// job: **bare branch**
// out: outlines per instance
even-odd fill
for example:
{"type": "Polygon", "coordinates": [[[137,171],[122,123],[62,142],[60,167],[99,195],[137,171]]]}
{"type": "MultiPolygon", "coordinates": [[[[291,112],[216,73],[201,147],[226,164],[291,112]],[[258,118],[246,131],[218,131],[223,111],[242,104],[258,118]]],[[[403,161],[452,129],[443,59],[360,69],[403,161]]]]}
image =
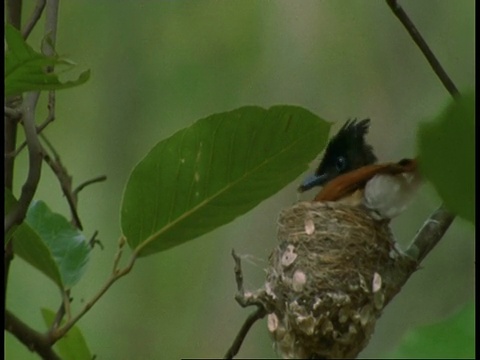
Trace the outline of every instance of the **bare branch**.
{"type": "Polygon", "coordinates": [[[45,36],[49,38],[50,41],[43,41],[42,46],[42,51],[44,55],[51,56],[55,55],[55,51],[54,47],[56,42],[57,29],[58,17],[59,4],[59,0],[49,0],[45,12],[45,36]]]}
{"type": "Polygon", "coordinates": [[[257,321],[265,317],[267,313],[263,307],[259,306],[256,311],[249,315],[245,321],[237,335],[234,340],[232,346],[228,350],[223,359],[233,359],[234,356],[237,355],[240,348],[246,336],[253,325],[257,321]]]}
{"type": "Polygon", "coordinates": [[[433,70],[439,78],[447,90],[454,98],[460,95],[457,88],[431,50],[426,42],[402,7],[398,4],[397,0],[386,0],[387,3],[391,10],[404,26],[412,38],[426,58],[433,70]]]}
{"type": "MultiPolygon", "coordinates": [[[[49,94],[48,107],[48,114],[45,120],[36,128],[37,134],[40,134],[49,124],[55,120],[55,92],[50,90],[49,94]]],[[[25,140],[16,150],[11,152],[7,153],[6,157],[15,157],[28,145],[25,140]]],[[[15,115],[15,112],[9,110],[11,115],[15,115]]],[[[11,109],[9,108],[5,107],[5,113],[7,113],[7,109],[11,109]]]]}
{"type": "MultiPolygon", "coordinates": [[[[78,313],[70,319],[62,326],[55,331],[50,334],[49,340],[52,345],[66,334],[95,304],[106,292],[114,283],[122,277],[129,273],[132,269],[134,265],[138,255],[136,251],[134,251],[131,256],[129,261],[125,268],[119,270],[115,269],[100,290],[95,294],[91,300],[86,303],[79,313],[78,313]]],[[[116,255],[115,262],[118,264],[119,257],[120,255],[116,255]]],[[[119,249],[121,255],[121,250],[119,249]]]]}
{"type": "Polygon", "coordinates": [[[453,221],[455,216],[452,214],[442,205],[428,218],[422,227],[417,233],[406,252],[409,256],[416,259],[419,264],[436,245],[443,236],[453,221]]]}
{"type": "Polygon", "coordinates": [[[53,350],[46,336],[34,330],[14,315],[9,311],[5,309],[5,330],[12,334],[23,344],[30,350],[40,355],[43,359],[50,360],[62,360],[53,350]]]}
{"type": "Polygon", "coordinates": [[[266,308],[266,305],[263,300],[267,295],[263,289],[252,292],[248,292],[244,290],[243,281],[243,274],[241,264],[241,260],[233,248],[231,254],[234,259],[235,263],[234,272],[237,285],[237,294],[235,295],[235,299],[239,305],[243,307],[256,306],[266,308]]]}
{"type": "Polygon", "coordinates": [[[5,218],[5,233],[9,231],[13,226],[22,222],[25,217],[28,207],[32,200],[37,188],[38,183],[40,179],[42,160],[42,148],[37,135],[35,125],[35,111],[40,92],[35,92],[27,94],[24,104],[24,126],[29,152],[29,170],[27,178],[22,188],[22,192],[19,200],[17,204],[5,218]]]}
{"type": "Polygon", "coordinates": [[[236,301],[243,307],[247,307],[253,305],[257,306],[257,310],[249,315],[240,329],[231,346],[225,354],[224,359],[232,359],[238,352],[247,334],[255,322],[265,317],[267,313],[266,303],[261,299],[265,299],[267,293],[262,289],[253,293],[244,291],[243,276],[240,257],[236,253],[233,248],[231,254],[235,262],[234,270],[237,287],[237,293],[235,297],[236,301]]]}
{"type": "Polygon", "coordinates": [[[27,39],[33,29],[37,23],[41,16],[45,6],[46,2],[46,0],[37,0],[37,2],[34,9],[31,14],[30,18],[22,31],[22,35],[24,39],[27,39]]]}
{"type": "MultiPolygon", "coordinates": [[[[72,222],[74,226],[81,230],[83,229],[77,210],[77,204],[76,199],[72,191],[72,177],[70,176],[58,157],[58,153],[55,159],[52,159],[45,151],[44,157],[43,157],[45,161],[49,166],[57,178],[60,184],[61,189],[66,198],[67,202],[69,206],[72,218],[72,222]]],[[[46,139],[43,137],[44,141],[46,139]]]]}
{"type": "Polygon", "coordinates": [[[98,230],[95,230],[92,236],[88,242],[92,250],[94,247],[94,246],[98,244],[98,246],[102,249],[100,250],[104,250],[104,247],[102,243],[99,239],[96,238],[98,234],[98,230]]]}
{"type": "Polygon", "coordinates": [[[107,180],[107,177],[104,175],[102,175],[86,181],[77,186],[74,190],[73,193],[75,197],[78,197],[78,193],[86,187],[93,184],[98,182],[102,182],[107,180]]]}

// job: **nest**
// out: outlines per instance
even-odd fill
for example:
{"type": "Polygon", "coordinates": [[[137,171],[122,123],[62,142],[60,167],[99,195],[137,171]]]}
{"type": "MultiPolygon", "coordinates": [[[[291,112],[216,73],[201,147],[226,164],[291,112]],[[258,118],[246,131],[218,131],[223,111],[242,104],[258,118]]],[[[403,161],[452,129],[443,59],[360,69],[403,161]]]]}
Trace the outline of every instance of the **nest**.
{"type": "Polygon", "coordinates": [[[271,254],[265,287],[268,298],[268,327],[273,337],[277,351],[285,358],[304,358],[319,359],[354,358],[367,344],[385,304],[386,295],[397,291],[389,285],[390,270],[400,265],[405,266],[405,259],[396,248],[394,239],[387,222],[375,220],[365,209],[332,202],[302,202],[282,211],[279,216],[278,245],[271,254]]]}

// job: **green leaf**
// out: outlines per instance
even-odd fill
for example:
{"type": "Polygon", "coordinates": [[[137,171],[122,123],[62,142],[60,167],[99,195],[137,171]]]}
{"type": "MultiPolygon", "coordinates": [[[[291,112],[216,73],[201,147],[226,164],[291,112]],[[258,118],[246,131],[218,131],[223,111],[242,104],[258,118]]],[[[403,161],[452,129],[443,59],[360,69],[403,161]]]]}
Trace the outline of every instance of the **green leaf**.
{"type": "Polygon", "coordinates": [[[5,53],[5,65],[4,69],[5,77],[5,96],[17,95],[27,91],[46,90],[58,90],[77,86],[86,82],[90,76],[89,70],[83,72],[76,80],[61,82],[56,74],[52,72],[47,73],[46,68],[49,66],[66,65],[72,67],[73,62],[69,60],[54,56],[49,57],[35,51],[24,41],[20,32],[8,23],[5,28],[5,37],[8,47],[5,53]]]}
{"type": "Polygon", "coordinates": [[[327,141],[330,124],[305,109],[293,106],[275,106],[267,110],[259,107],[249,106],[228,112],[213,115],[198,121],[191,126],[158,143],[134,169],[125,188],[121,210],[122,229],[130,246],[141,256],[152,254],[178,245],[195,238],[235,219],[280,190],[306,170],[310,161],[321,152],[327,141]]]}
{"type": "MultiPolygon", "coordinates": [[[[48,277],[62,289],[63,289],[63,285],[59,269],[49,249],[34,230],[29,225],[24,222],[20,226],[16,227],[14,231],[8,233],[14,235],[7,237],[8,241],[12,238],[14,238],[14,253],[48,277]]],[[[7,213],[17,202],[17,201],[9,190],[5,188],[5,212],[7,213]]]]}
{"type": "MultiPolygon", "coordinates": [[[[59,340],[55,345],[59,352],[63,360],[90,360],[93,358],[80,329],[76,326],[73,326],[64,337],[59,340]]],[[[44,321],[48,328],[54,321],[55,317],[55,313],[48,309],[42,308],[41,310],[44,321]]],[[[62,325],[64,322],[62,320],[62,325]]]]}
{"type": "Polygon", "coordinates": [[[421,172],[434,186],[449,210],[474,224],[475,212],[475,99],[474,93],[470,92],[454,101],[452,100],[447,107],[433,122],[422,124],[419,129],[417,141],[419,149],[419,160],[421,172]]]}
{"type": "Polygon", "coordinates": [[[66,288],[70,288],[79,281],[85,270],[89,258],[90,248],[83,234],[75,228],[62,216],[51,211],[43,201],[33,201],[28,211],[25,222],[38,234],[43,243],[47,246],[55,261],[59,269],[63,283],[66,288]]]}
{"type": "Polygon", "coordinates": [[[436,324],[419,327],[407,333],[399,347],[391,356],[394,358],[412,358],[417,359],[421,358],[440,359],[444,359],[475,358],[475,307],[473,303],[470,303],[457,313],[444,321],[436,324]]]}

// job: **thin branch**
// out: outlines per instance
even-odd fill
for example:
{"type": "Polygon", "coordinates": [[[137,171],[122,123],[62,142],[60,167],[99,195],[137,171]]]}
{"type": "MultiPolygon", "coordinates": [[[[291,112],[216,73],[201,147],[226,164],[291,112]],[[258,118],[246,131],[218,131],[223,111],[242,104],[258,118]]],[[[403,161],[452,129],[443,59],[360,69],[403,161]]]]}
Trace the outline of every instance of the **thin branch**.
{"type": "MultiPolygon", "coordinates": [[[[55,120],[55,92],[50,90],[49,94],[49,98],[47,108],[48,106],[48,114],[45,120],[36,128],[37,134],[40,134],[49,124],[55,120]]],[[[6,157],[14,158],[26,147],[27,143],[25,140],[18,148],[13,151],[6,153],[6,157]]],[[[5,113],[7,113],[7,108],[12,117],[15,115],[14,109],[12,109],[5,107],[5,113]]]]}
{"type": "Polygon", "coordinates": [[[231,254],[234,260],[235,264],[234,270],[237,287],[237,293],[235,297],[236,301],[243,307],[247,307],[253,305],[257,306],[257,310],[249,315],[240,329],[231,346],[225,354],[224,359],[232,359],[238,352],[247,334],[255,322],[265,317],[268,312],[265,304],[261,299],[265,298],[266,294],[264,290],[261,290],[254,293],[248,292],[245,291],[243,281],[243,275],[241,263],[241,258],[236,253],[233,248],[231,254]]]}
{"type": "Polygon", "coordinates": [[[101,250],[104,250],[104,247],[102,243],[99,239],[96,238],[98,234],[98,230],[95,230],[92,236],[88,242],[92,250],[97,243],[99,247],[100,245],[101,250]]]}
{"type": "MultiPolygon", "coordinates": [[[[42,41],[42,51],[44,55],[51,56],[55,55],[55,51],[54,47],[56,42],[57,28],[58,20],[59,0],[49,0],[45,12],[45,37],[50,41],[42,41]]],[[[53,71],[53,67],[49,70],[53,71]]]]}
{"type": "MultiPolygon", "coordinates": [[[[70,319],[62,326],[55,331],[50,334],[49,340],[52,345],[61,338],[83,317],[117,280],[129,273],[132,269],[134,265],[138,254],[135,250],[132,254],[128,263],[124,269],[118,270],[114,270],[111,275],[106,282],[98,292],[93,297],[90,301],[88,301],[80,311],[80,312],[70,319]]],[[[118,263],[117,259],[114,260],[118,263]]]]}
{"type": "MultiPolygon", "coordinates": [[[[73,225],[82,231],[83,227],[77,211],[77,204],[76,199],[72,191],[72,177],[68,173],[66,169],[61,162],[57,155],[55,159],[52,159],[45,151],[44,157],[43,157],[45,161],[49,166],[57,178],[59,182],[62,191],[65,196],[71,212],[72,220],[73,225]]],[[[46,139],[43,137],[44,141],[46,139]]]]}
{"type": "Polygon", "coordinates": [[[61,360],[61,358],[54,352],[48,339],[46,336],[34,330],[9,311],[5,309],[5,330],[9,332],[14,336],[31,351],[40,355],[43,359],[50,360],[61,360]]]}
{"type": "Polygon", "coordinates": [[[4,229],[5,233],[9,231],[13,226],[21,223],[25,217],[28,207],[30,204],[36,191],[40,179],[42,160],[42,148],[37,135],[35,125],[35,111],[40,92],[35,92],[27,94],[24,104],[25,113],[24,114],[24,123],[25,135],[27,140],[29,152],[29,170],[27,178],[22,188],[21,195],[17,204],[5,218],[4,229]]]}
{"type": "Polygon", "coordinates": [[[231,347],[229,348],[224,357],[224,359],[233,359],[234,356],[237,355],[240,348],[246,336],[253,325],[257,321],[265,317],[267,313],[265,309],[261,306],[259,306],[256,311],[249,315],[242,326],[234,340],[231,347]]]}
{"type": "Polygon", "coordinates": [[[30,18],[22,31],[22,35],[25,40],[26,40],[37,23],[40,18],[45,7],[46,1],[47,0],[37,0],[37,2],[34,9],[31,14],[30,18]]]}
{"type": "Polygon", "coordinates": [[[428,45],[406,13],[396,0],[386,0],[387,3],[391,10],[404,26],[414,41],[423,53],[433,70],[439,78],[449,93],[455,98],[460,95],[457,88],[431,50],[428,45]]]}
{"type": "Polygon", "coordinates": [[[95,183],[102,182],[107,180],[107,176],[103,175],[96,177],[86,181],[77,186],[73,191],[74,196],[77,197],[78,197],[78,193],[86,187],[95,183]]]}
{"type": "Polygon", "coordinates": [[[241,263],[241,259],[236,253],[233,248],[231,254],[234,260],[235,264],[234,270],[237,287],[237,294],[235,295],[235,299],[240,306],[245,307],[254,306],[262,307],[266,308],[266,304],[262,300],[265,296],[265,291],[263,290],[258,291],[254,292],[249,292],[245,291],[243,283],[243,275],[241,263]]]}

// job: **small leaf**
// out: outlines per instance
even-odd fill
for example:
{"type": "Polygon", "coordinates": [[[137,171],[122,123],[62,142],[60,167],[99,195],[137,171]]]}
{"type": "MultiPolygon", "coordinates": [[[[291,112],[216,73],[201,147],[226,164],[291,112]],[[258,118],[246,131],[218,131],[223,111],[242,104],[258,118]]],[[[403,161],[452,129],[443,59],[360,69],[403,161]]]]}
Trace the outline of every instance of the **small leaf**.
{"type": "Polygon", "coordinates": [[[423,358],[438,359],[442,358],[444,359],[475,358],[475,308],[474,304],[470,303],[457,313],[444,321],[436,324],[426,326],[422,326],[412,330],[406,334],[403,341],[397,350],[392,354],[392,358],[409,358],[418,359],[423,358]]]}
{"type": "MultiPolygon", "coordinates": [[[[55,345],[59,352],[63,360],[92,360],[93,358],[81,331],[78,326],[73,326],[64,337],[59,340],[55,345]]],[[[42,308],[41,310],[43,318],[45,323],[48,328],[51,326],[54,321],[55,317],[55,313],[48,309],[42,308]]],[[[62,325],[64,322],[62,320],[62,325]]]]}
{"type": "Polygon", "coordinates": [[[434,186],[449,210],[473,223],[475,216],[475,100],[474,93],[468,93],[450,103],[447,107],[433,122],[422,124],[419,129],[418,135],[419,161],[422,173],[434,186]]]}
{"type": "Polygon", "coordinates": [[[56,56],[48,57],[35,51],[24,41],[20,32],[8,23],[5,28],[5,36],[8,48],[5,53],[5,66],[4,70],[5,78],[5,96],[17,95],[27,91],[44,90],[58,90],[77,86],[86,82],[90,76],[90,70],[82,72],[76,80],[61,82],[57,74],[45,71],[48,66],[65,65],[72,67],[72,62],[67,59],[63,59],[56,56]]]}
{"type": "Polygon", "coordinates": [[[191,126],[158,143],[134,169],[125,188],[121,212],[122,229],[130,246],[143,256],[161,251],[193,239],[233,220],[283,188],[308,168],[308,164],[325,146],[330,125],[305,109],[293,106],[275,106],[267,110],[259,107],[249,106],[232,111],[213,115],[198,121],[191,126]]]}
{"type": "Polygon", "coordinates": [[[75,228],[62,216],[51,211],[43,201],[33,201],[28,211],[25,222],[38,234],[43,243],[47,246],[55,261],[59,269],[63,283],[66,288],[70,288],[79,281],[85,270],[89,258],[90,248],[83,234],[75,228]]]}
{"type": "MultiPolygon", "coordinates": [[[[8,241],[12,238],[14,238],[14,253],[48,277],[62,289],[63,289],[63,285],[59,269],[48,248],[42,241],[38,235],[29,225],[24,222],[12,231],[8,233],[13,235],[7,237],[8,241]]],[[[5,189],[5,212],[8,213],[17,202],[12,193],[7,189],[5,189]]]]}

